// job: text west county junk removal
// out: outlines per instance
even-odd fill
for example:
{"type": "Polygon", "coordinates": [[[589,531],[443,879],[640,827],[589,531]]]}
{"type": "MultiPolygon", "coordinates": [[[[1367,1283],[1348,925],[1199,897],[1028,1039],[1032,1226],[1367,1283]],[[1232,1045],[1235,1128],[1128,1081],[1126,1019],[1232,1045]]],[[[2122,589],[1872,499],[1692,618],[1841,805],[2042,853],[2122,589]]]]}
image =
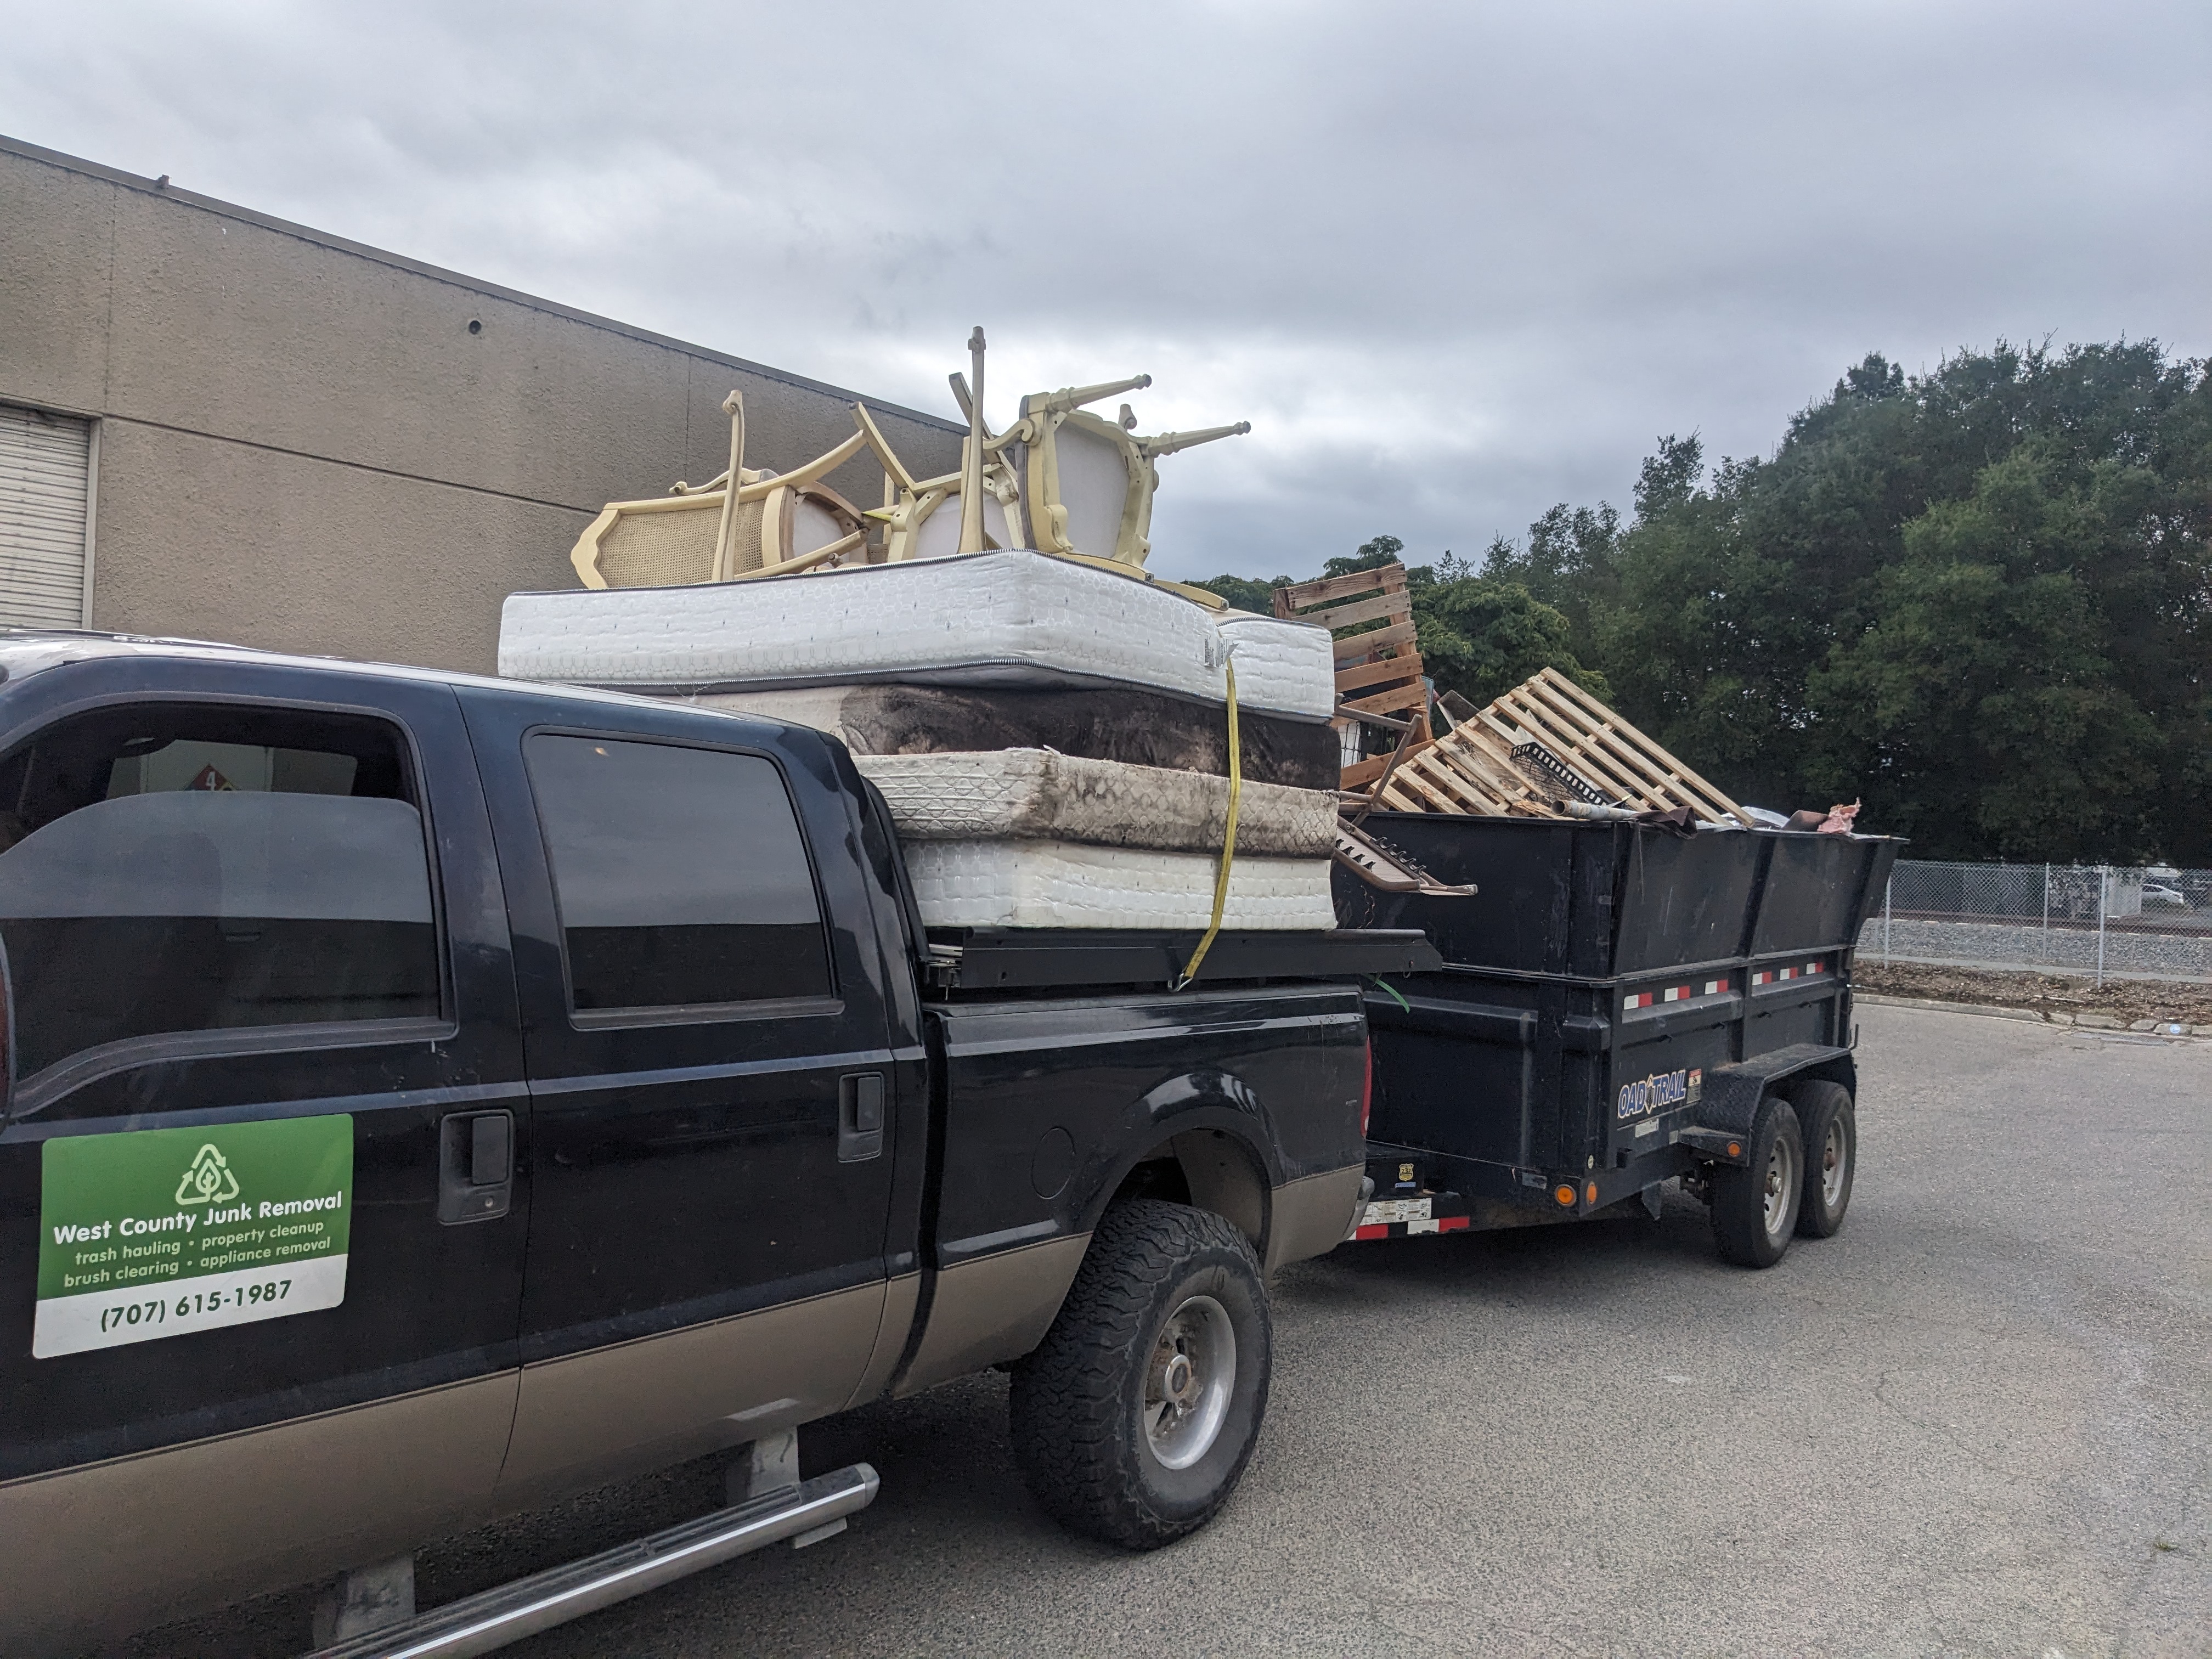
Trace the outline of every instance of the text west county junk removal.
{"type": "Polygon", "coordinates": [[[353,1127],[349,1115],[52,1139],[43,1146],[39,1281],[33,1352],[41,1358],[334,1307],[343,1302],[351,1206],[353,1127]]]}

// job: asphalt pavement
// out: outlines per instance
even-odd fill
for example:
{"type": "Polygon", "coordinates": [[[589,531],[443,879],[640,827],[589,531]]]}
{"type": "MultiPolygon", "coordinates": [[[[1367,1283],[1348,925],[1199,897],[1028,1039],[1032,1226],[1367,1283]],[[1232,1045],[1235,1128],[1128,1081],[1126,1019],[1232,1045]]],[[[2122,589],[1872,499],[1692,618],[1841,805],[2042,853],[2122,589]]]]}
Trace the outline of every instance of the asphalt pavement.
{"type": "MultiPolygon", "coordinates": [[[[1845,1229],[1760,1273],[1722,1264],[1698,1204],[1670,1193],[1662,1218],[1358,1245],[1284,1273],[1275,1286],[1276,1373],[1264,1436],[1239,1492],[1209,1529],[1158,1553],[1130,1556],[1059,1532],[1024,1493],[1004,1436],[1005,1380],[994,1373],[856,1413],[802,1436],[806,1474],[866,1458],[881,1472],[882,1496],[841,1536],[799,1553],[775,1547],[508,1650],[520,1659],[623,1656],[1411,1654],[1551,1656],[2212,1656],[2212,1043],[2064,1031],[2015,1020],[1873,1006],[1862,1011],[1861,1170],[1845,1229]]],[[[426,1604],[672,1523],[719,1502],[720,1470],[695,1464],[425,1550],[419,1583],[426,1604]]],[[[137,1654],[282,1654],[303,1645],[305,1598],[279,1595],[133,1644],[137,1654]]]]}

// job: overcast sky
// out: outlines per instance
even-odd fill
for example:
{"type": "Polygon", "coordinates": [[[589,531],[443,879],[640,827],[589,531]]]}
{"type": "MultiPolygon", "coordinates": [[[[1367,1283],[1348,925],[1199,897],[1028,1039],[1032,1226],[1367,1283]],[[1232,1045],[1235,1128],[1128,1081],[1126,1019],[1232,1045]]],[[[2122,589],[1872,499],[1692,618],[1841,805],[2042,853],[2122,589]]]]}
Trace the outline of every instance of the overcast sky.
{"type": "Polygon", "coordinates": [[[1164,461],[1152,567],[1171,574],[1305,573],[1379,531],[1424,558],[1516,534],[1553,501],[1626,500],[1656,434],[1701,431],[1710,456],[1771,453],[1788,418],[1870,349],[1919,370],[1964,344],[2154,337],[2191,357],[2212,352],[2212,9],[2205,0],[1791,0],[1791,3],[1129,3],[1098,5],[522,3],[0,0],[0,131],[896,402],[953,413],[945,383],[976,321],[992,338],[990,413],[1002,424],[1018,392],[1150,371],[1155,388],[1133,398],[1145,430],[1251,420],[1252,434],[1164,461]]]}

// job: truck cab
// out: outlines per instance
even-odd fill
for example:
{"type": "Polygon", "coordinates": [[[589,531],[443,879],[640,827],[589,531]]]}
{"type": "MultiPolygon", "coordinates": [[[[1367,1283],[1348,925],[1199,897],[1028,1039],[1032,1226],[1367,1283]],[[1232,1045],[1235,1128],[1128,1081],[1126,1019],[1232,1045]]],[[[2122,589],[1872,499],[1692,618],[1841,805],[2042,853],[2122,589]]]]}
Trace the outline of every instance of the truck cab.
{"type": "Polygon", "coordinates": [[[913,908],[889,820],[837,742],[810,729],[638,698],[118,636],[21,634],[0,642],[0,935],[6,946],[10,1084],[0,1136],[0,1572],[19,1641],[77,1641],[386,1558],[484,1517],[691,1456],[757,1446],[823,1416],[997,1364],[1013,1368],[1016,1445],[1046,1508],[1083,1531],[1143,1547],[1203,1523],[1234,1489],[1265,1407],[1267,1270],[1338,1243],[1362,1198],[1366,1035],[1359,977],[1436,963],[1414,933],[1228,939],[1202,983],[1170,988],[1186,940],[932,936],[913,908]]]}

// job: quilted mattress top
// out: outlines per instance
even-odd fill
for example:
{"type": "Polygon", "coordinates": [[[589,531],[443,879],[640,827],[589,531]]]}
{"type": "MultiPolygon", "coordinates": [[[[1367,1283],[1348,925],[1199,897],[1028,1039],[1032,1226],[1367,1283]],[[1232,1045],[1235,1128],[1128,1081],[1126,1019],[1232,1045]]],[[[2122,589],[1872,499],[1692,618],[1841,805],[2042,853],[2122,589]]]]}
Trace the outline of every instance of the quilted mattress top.
{"type": "Polygon", "coordinates": [[[764,580],[678,586],[513,593],[503,605],[498,659],[502,676],[635,690],[695,691],[863,682],[963,685],[1127,685],[1213,704],[1225,702],[1225,665],[1234,651],[1239,707],[1316,721],[1329,719],[1335,705],[1331,635],[1322,627],[1233,612],[1219,616],[1152,584],[1028,550],[1010,550],[835,570],[764,580]]]}

